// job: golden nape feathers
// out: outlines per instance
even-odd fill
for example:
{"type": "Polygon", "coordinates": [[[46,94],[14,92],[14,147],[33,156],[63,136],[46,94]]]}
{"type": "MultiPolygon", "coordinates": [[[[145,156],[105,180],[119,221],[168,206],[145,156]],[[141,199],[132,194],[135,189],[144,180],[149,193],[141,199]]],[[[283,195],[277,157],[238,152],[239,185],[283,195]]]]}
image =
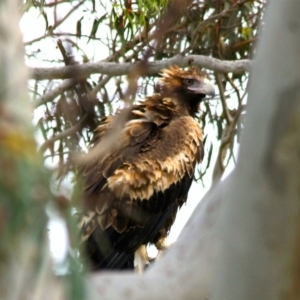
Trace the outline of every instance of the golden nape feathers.
{"type": "Polygon", "coordinates": [[[212,97],[213,98],[215,94],[215,90],[213,85],[210,81],[207,73],[203,71],[199,71],[199,69],[195,67],[191,67],[187,70],[183,70],[175,66],[171,66],[167,69],[163,69],[160,74],[161,74],[160,82],[164,88],[166,90],[170,92],[170,94],[178,93],[182,92],[188,94],[193,92],[195,94],[212,97]]]}
{"type": "Polygon", "coordinates": [[[91,161],[86,164],[82,173],[84,187],[83,196],[85,210],[81,217],[81,225],[86,256],[93,269],[133,269],[134,263],[134,253],[143,253],[143,258],[137,260],[146,263],[145,247],[149,244],[161,245],[166,237],[175,219],[178,210],[186,200],[190,186],[192,182],[196,163],[200,163],[204,155],[202,131],[198,123],[194,118],[203,99],[214,95],[214,89],[206,74],[193,67],[187,70],[173,66],[163,70],[160,82],[160,92],[148,97],[131,108],[124,126],[114,142],[114,147],[108,148],[106,153],[100,152],[97,156],[97,149],[100,149],[102,139],[110,134],[111,129],[118,120],[119,114],[105,118],[101,120],[91,144],[92,151],[96,151],[91,161]]]}
{"type": "Polygon", "coordinates": [[[183,84],[182,80],[187,79],[197,80],[201,80],[208,77],[207,73],[203,71],[201,71],[197,68],[195,67],[191,67],[187,70],[183,70],[176,66],[170,66],[169,68],[163,69],[160,73],[161,77],[160,80],[163,84],[169,84],[174,87],[183,85],[183,84]]]}

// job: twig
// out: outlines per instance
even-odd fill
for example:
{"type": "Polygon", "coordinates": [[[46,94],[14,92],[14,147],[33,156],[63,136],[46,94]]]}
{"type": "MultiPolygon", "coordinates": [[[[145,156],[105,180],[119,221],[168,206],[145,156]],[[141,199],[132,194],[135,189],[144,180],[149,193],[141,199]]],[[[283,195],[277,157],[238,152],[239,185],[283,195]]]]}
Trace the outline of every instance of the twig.
{"type": "Polygon", "coordinates": [[[229,111],[227,106],[225,97],[225,93],[222,81],[221,82],[220,74],[215,74],[215,76],[220,93],[220,97],[223,109],[225,116],[225,118],[227,122],[227,124],[230,124],[232,121],[232,117],[229,111]]]}
{"type": "Polygon", "coordinates": [[[51,101],[65,91],[72,88],[74,84],[75,83],[73,79],[68,79],[70,80],[66,80],[60,84],[60,85],[53,89],[48,92],[35,101],[34,106],[36,108],[51,101]]]}
{"type": "Polygon", "coordinates": [[[239,105],[241,105],[242,101],[242,98],[240,97],[240,93],[238,88],[237,87],[234,82],[228,74],[227,73],[225,74],[224,75],[226,79],[231,85],[234,90],[235,90],[239,105]]]}
{"type": "Polygon", "coordinates": [[[231,123],[227,124],[227,125],[223,132],[221,139],[221,144],[219,150],[218,155],[215,166],[213,172],[213,184],[216,184],[221,178],[224,172],[224,166],[223,162],[225,158],[227,150],[232,142],[233,139],[236,135],[236,131],[235,129],[239,120],[241,114],[245,107],[244,105],[240,105],[231,123]]]}
{"type": "Polygon", "coordinates": [[[89,94],[91,99],[97,98],[96,97],[97,94],[103,86],[107,84],[106,83],[112,78],[110,76],[106,76],[106,77],[99,81],[97,85],[94,88],[89,94]]]}
{"type": "Polygon", "coordinates": [[[83,124],[87,117],[87,115],[84,115],[80,121],[75,125],[60,133],[45,141],[41,146],[39,150],[41,153],[45,152],[47,148],[55,142],[55,141],[60,140],[77,132],[80,127],[83,124]]]}
{"type": "Polygon", "coordinates": [[[25,47],[27,45],[30,45],[41,40],[42,39],[48,36],[52,36],[54,30],[64,22],[73,12],[77,10],[78,7],[82,5],[85,1],[83,0],[81,0],[78,4],[73,7],[66,15],[52,26],[50,27],[49,28],[48,32],[42,36],[41,36],[30,41],[24,43],[25,47]]]}

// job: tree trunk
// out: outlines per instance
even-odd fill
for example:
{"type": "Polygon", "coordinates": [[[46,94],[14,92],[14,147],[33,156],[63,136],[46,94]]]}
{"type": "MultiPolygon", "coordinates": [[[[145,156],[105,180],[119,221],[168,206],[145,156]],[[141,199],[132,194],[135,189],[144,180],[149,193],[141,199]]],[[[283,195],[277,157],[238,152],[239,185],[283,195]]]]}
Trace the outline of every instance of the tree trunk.
{"type": "Polygon", "coordinates": [[[300,62],[299,58],[300,40],[300,2],[296,0],[272,1],[268,6],[265,18],[265,28],[262,32],[250,80],[249,103],[238,163],[235,171],[227,182],[224,196],[227,200],[221,213],[220,234],[222,241],[219,254],[216,275],[214,299],[230,300],[239,299],[300,299],[300,154],[300,62]]]}

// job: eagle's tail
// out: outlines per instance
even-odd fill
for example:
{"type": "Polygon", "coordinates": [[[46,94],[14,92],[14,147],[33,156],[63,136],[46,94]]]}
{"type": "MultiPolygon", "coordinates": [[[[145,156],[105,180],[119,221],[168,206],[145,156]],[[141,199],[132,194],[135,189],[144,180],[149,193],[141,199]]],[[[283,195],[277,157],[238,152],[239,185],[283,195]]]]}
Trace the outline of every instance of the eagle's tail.
{"type": "Polygon", "coordinates": [[[120,252],[122,253],[117,252],[112,255],[111,255],[103,261],[102,260],[101,266],[102,264],[102,269],[109,270],[133,270],[134,268],[134,254],[131,252],[120,252]]]}
{"type": "Polygon", "coordinates": [[[82,245],[83,257],[85,257],[87,265],[94,271],[99,270],[134,270],[134,252],[118,251],[115,249],[111,243],[112,238],[109,236],[116,233],[111,229],[104,231],[99,226],[97,221],[95,212],[91,211],[83,213],[78,213],[78,220],[79,218],[78,226],[82,232],[83,237],[82,241],[82,245]]]}
{"type": "Polygon", "coordinates": [[[101,245],[94,239],[95,235],[91,235],[85,243],[85,251],[86,251],[85,255],[88,259],[88,264],[90,265],[91,269],[95,271],[100,270],[134,270],[134,252],[129,252],[107,251],[107,249],[103,249],[103,240],[101,245]]]}

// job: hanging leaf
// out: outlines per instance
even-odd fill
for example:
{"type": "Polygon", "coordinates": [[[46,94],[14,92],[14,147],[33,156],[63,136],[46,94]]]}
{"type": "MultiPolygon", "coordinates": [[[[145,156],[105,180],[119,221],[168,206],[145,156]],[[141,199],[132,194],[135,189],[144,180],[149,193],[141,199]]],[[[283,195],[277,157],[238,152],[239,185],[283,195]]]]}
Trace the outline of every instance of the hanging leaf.
{"type": "Polygon", "coordinates": [[[82,17],[77,21],[76,26],[76,36],[77,38],[81,38],[81,27],[82,21],[84,17],[82,17]]]}

